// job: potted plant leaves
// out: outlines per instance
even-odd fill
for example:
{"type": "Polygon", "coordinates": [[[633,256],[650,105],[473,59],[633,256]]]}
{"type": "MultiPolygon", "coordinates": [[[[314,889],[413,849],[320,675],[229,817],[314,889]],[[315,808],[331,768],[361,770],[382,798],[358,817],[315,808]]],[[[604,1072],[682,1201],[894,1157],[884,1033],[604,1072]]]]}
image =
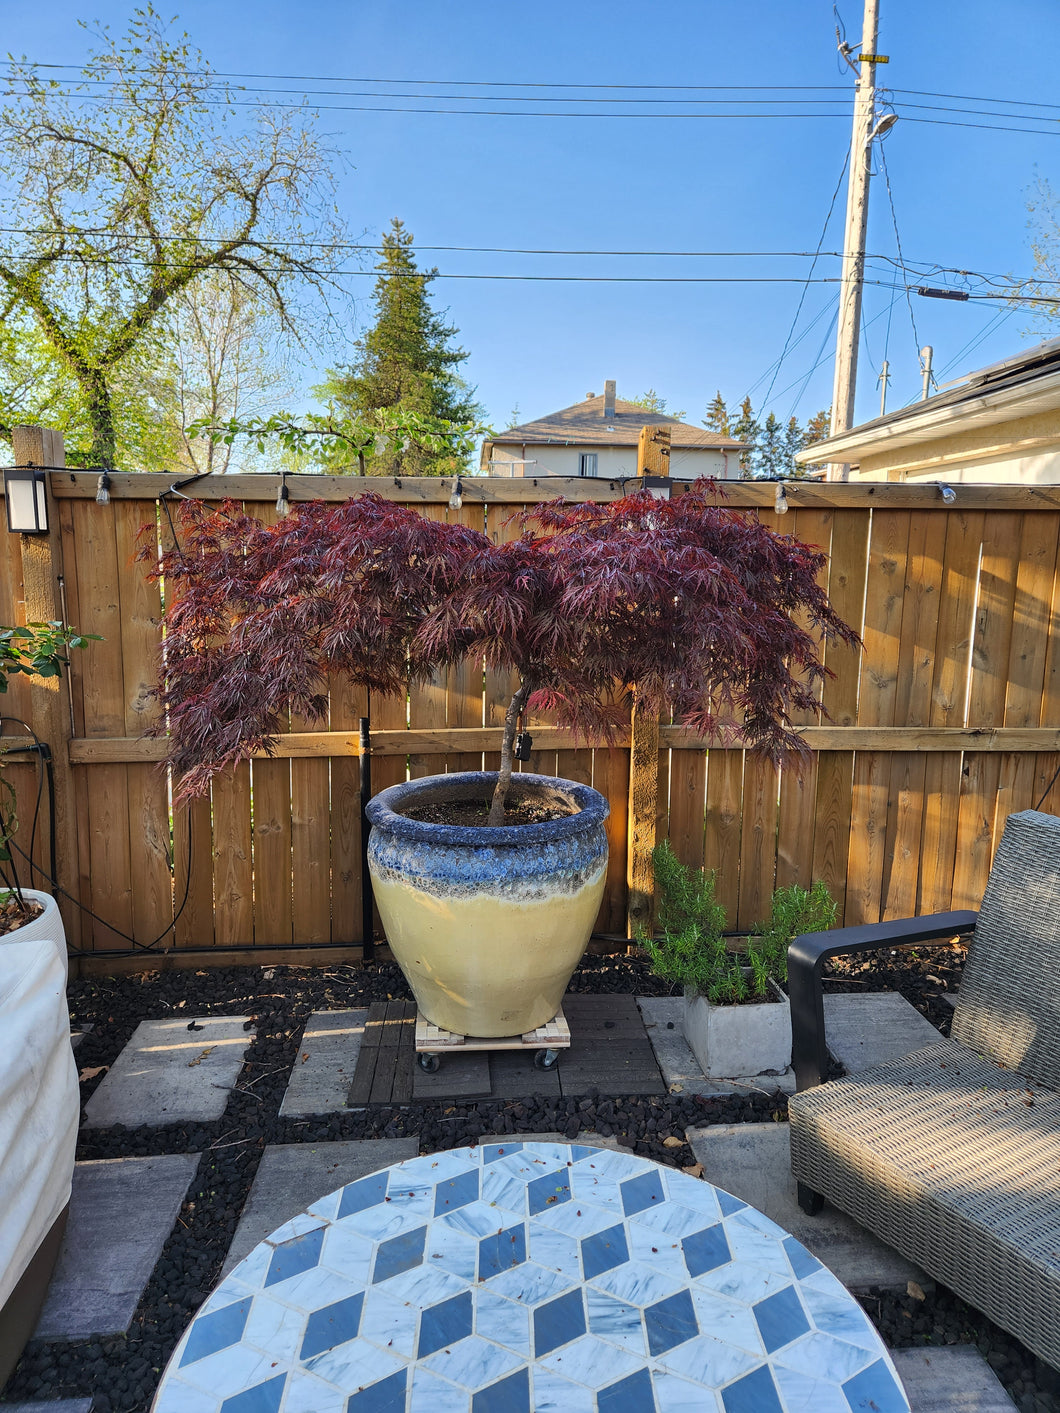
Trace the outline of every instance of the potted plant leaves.
{"type": "Polygon", "coordinates": [[[639,493],[605,505],[552,503],[525,514],[520,538],[501,545],[467,526],[435,522],[371,493],[340,504],[304,503],[274,526],[263,526],[234,505],[184,504],[184,544],[167,552],[154,570],[176,589],[167,612],[162,697],[181,800],[204,792],[215,772],[269,746],[293,711],[312,719],[324,716],[328,675],[342,672],[376,693],[396,693],[465,657],[516,677],[500,738],[500,771],[455,773],[390,787],[371,802],[370,868],[387,937],[426,1017],[445,1029],[483,1036],[518,1034],[551,1019],[590,933],[604,883],[606,800],[577,782],[513,774],[514,761],[530,748],[522,714],[543,710],[587,741],[613,741],[626,724],[633,694],[640,710],[668,712],[698,733],[739,736],[773,757],[800,745],[790,714],[816,709],[821,637],[856,638],[833,611],[817,581],[823,555],[719,504],[702,486],[667,502],[639,493]]]}
{"type": "MultiPolygon", "coordinates": [[[[22,738],[4,736],[0,727],[0,937],[18,930],[20,942],[42,937],[58,941],[64,961],[66,956],[65,933],[57,905],[50,893],[28,887],[23,882],[31,867],[30,849],[23,850],[15,839],[19,826],[14,789],[4,770],[4,757],[9,751],[22,749],[22,738]]],[[[56,620],[0,628],[0,693],[7,693],[11,677],[22,675],[47,679],[58,677],[69,661],[65,653],[72,648],[82,648],[99,635],[85,634],[56,620]]]]}
{"type": "Polygon", "coordinates": [[[774,891],[769,919],[757,925],[742,951],[728,947],[725,936],[726,911],[715,899],[715,874],[683,865],[665,840],[653,853],[662,939],[645,938],[644,944],[656,974],[682,986],[684,997],[683,1025],[685,1037],[706,1077],[715,1079],[782,1073],[791,1066],[791,1024],[788,998],[780,988],[787,978],[787,947],[801,932],[825,930],[835,924],[836,904],[820,879],[808,891],[796,885],[774,891]]]}

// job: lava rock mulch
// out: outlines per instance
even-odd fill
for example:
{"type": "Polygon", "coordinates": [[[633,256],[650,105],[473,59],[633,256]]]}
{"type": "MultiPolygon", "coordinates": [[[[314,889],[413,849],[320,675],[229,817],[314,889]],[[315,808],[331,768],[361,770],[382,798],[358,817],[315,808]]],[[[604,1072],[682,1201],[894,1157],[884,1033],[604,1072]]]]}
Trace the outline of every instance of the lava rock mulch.
{"type": "MultiPolygon", "coordinates": [[[[314,1010],[346,1008],[409,996],[403,976],[394,964],[381,963],[359,968],[243,967],[194,972],[168,971],[111,979],[84,978],[70,983],[70,1008],[75,1029],[89,1029],[77,1053],[85,1100],[142,1020],[202,1015],[250,1015],[254,1033],[241,1074],[221,1119],[214,1124],[85,1130],[78,1147],[79,1160],[174,1152],[199,1152],[199,1169],[126,1335],[67,1344],[32,1342],[1,1397],[6,1403],[93,1395],[93,1413],[146,1413],[162,1371],[180,1335],[217,1280],[266,1144],[417,1136],[423,1152],[440,1151],[504,1133],[559,1131],[572,1140],[583,1130],[616,1137],[636,1152],[669,1166],[692,1168],[696,1160],[683,1138],[686,1126],[786,1120],[783,1094],[706,1098],[685,1094],[645,1098],[590,1092],[578,1098],[539,1098],[378,1108],[317,1118],[280,1119],[279,1110],[307,1018],[314,1010]]],[[[1023,1413],[1058,1413],[1060,1402],[1052,1376],[1019,1344],[941,1287],[923,1292],[923,1300],[880,1292],[862,1300],[887,1343],[895,1347],[976,1342],[1023,1413]]],[[[940,996],[958,986],[964,950],[939,947],[833,964],[833,990],[897,989],[942,1029],[953,1013],[940,996]]],[[[670,994],[639,957],[608,955],[584,957],[570,989],[586,993],[670,994]]]]}

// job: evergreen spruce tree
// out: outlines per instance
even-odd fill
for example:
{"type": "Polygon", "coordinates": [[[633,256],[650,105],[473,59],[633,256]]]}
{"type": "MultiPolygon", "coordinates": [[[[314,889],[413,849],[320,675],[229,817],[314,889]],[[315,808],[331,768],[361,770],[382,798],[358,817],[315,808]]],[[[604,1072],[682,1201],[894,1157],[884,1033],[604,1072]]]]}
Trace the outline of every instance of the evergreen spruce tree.
{"type": "Polygon", "coordinates": [[[793,416],[789,418],[785,431],[783,443],[782,474],[787,479],[803,479],[806,473],[794,460],[796,453],[802,450],[806,443],[806,435],[797,418],[793,416]]]}
{"type": "Polygon", "coordinates": [[[775,413],[770,411],[761,430],[754,467],[754,476],[758,479],[774,479],[785,475],[784,460],[784,438],[782,426],[775,413]]]}
{"type": "MultiPolygon", "coordinates": [[[[455,371],[469,357],[466,351],[450,344],[458,331],[431,307],[429,285],[438,271],[417,269],[412,235],[396,217],[384,238],[374,293],[376,322],[356,344],[357,356],[349,367],[329,372],[328,380],[315,392],[332,402],[339,417],[361,419],[380,409],[397,409],[456,423],[475,422],[483,413],[474,400],[473,391],[455,371]]],[[[367,474],[446,475],[465,469],[450,455],[439,455],[417,446],[390,445],[367,460],[367,474]]]]}
{"type": "Polygon", "coordinates": [[[706,417],[703,424],[707,429],[715,432],[720,436],[732,436],[728,409],[719,389],[708,406],[706,417]]]}
{"type": "MultiPolygon", "coordinates": [[[[812,446],[828,437],[830,431],[831,417],[831,408],[826,408],[819,411],[807,421],[803,443],[804,447],[812,446]]],[[[822,463],[803,465],[801,472],[804,476],[821,471],[827,463],[822,463]]]]}
{"type": "Polygon", "coordinates": [[[753,479],[758,452],[757,448],[761,429],[760,424],[754,415],[750,397],[745,397],[740,409],[740,415],[732,429],[732,436],[737,440],[746,444],[740,458],[741,479],[753,479]]]}

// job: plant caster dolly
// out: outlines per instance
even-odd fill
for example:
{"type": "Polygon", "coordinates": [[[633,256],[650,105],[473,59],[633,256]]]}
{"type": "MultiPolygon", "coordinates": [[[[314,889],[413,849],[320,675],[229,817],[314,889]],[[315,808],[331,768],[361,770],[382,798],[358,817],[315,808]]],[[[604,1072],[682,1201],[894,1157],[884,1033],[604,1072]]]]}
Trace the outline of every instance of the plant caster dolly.
{"type": "Polygon", "coordinates": [[[536,1051],[534,1057],[534,1064],[537,1069],[544,1070],[549,1070],[554,1067],[558,1059],[559,1051],[555,1049],[549,1049],[547,1048],[536,1051]]]}
{"type": "Polygon", "coordinates": [[[433,1073],[439,1070],[441,1061],[439,1055],[434,1053],[420,1053],[417,1057],[418,1062],[422,1070],[428,1073],[433,1073]]]}

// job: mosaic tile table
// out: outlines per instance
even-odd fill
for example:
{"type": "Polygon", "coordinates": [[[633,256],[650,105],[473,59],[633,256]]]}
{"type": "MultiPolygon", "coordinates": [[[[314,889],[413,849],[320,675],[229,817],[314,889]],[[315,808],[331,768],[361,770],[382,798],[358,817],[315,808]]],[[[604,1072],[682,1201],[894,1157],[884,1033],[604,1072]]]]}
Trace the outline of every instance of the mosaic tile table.
{"type": "Polygon", "coordinates": [[[706,1182],[627,1154],[566,1144],[520,1144],[516,1140],[411,1159],[330,1193],[261,1243],[210,1296],[175,1351],[153,1404],[155,1413],[546,1413],[853,1413],[908,1413],[909,1404],[878,1336],[856,1302],[801,1244],[760,1213],[706,1182]]]}

